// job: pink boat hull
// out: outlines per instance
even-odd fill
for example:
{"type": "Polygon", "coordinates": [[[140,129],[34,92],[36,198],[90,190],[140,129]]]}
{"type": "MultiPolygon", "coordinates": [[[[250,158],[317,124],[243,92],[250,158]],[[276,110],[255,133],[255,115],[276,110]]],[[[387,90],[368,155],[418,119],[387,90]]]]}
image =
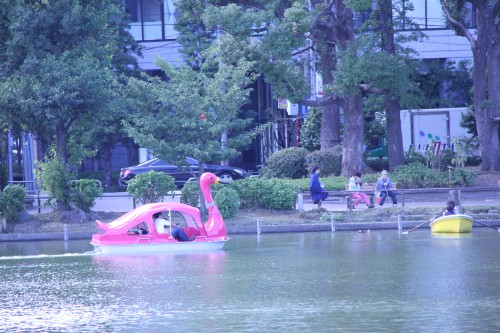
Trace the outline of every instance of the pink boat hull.
{"type": "Polygon", "coordinates": [[[222,250],[224,245],[228,240],[223,240],[221,241],[203,241],[181,242],[157,243],[138,244],[120,245],[99,245],[93,244],[95,249],[95,254],[112,255],[125,255],[148,254],[168,253],[191,252],[206,252],[222,250]]]}

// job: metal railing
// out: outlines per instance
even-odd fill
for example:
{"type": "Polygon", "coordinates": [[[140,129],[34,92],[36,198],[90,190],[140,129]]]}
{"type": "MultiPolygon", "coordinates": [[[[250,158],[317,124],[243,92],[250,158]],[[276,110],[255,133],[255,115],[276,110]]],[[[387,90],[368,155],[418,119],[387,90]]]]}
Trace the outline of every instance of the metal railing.
{"type": "MultiPolygon", "coordinates": [[[[24,187],[25,192],[26,196],[24,200],[24,204],[27,205],[32,206],[32,202],[31,197],[34,201],[36,199],[37,203],[38,213],[41,214],[41,201],[49,198],[49,196],[42,193],[38,184],[36,181],[9,181],[9,185],[20,185],[24,187]]],[[[94,180],[101,189],[103,184],[98,180],[94,180]]],[[[77,182],[77,180],[72,180],[71,183],[77,182]]]]}

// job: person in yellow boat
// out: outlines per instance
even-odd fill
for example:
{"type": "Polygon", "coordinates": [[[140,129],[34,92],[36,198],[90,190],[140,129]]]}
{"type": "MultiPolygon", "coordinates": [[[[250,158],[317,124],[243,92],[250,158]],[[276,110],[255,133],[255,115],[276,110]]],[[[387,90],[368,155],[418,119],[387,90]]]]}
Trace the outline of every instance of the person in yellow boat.
{"type": "Polygon", "coordinates": [[[447,202],[447,206],[445,212],[444,210],[443,215],[452,215],[456,214],[455,211],[455,202],[452,200],[451,200],[447,202]]]}

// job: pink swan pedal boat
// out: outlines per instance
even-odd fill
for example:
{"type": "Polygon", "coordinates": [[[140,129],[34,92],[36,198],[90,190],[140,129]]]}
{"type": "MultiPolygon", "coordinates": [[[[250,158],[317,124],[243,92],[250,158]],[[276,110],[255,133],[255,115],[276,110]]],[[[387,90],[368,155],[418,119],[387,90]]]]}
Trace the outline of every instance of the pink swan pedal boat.
{"type": "Polygon", "coordinates": [[[108,224],[97,220],[96,225],[98,232],[93,234],[91,244],[95,247],[95,254],[140,254],[186,252],[212,251],[221,250],[229,239],[223,219],[213,200],[209,185],[220,182],[217,176],[211,173],[204,173],[200,178],[200,187],[204,195],[208,212],[208,220],[203,224],[198,208],[181,203],[165,202],[146,204],[130,211],[117,219],[108,224]],[[168,225],[177,224],[185,233],[189,239],[188,241],[179,241],[171,236],[172,227],[165,227],[163,232],[156,229],[153,215],[160,213],[169,218],[168,225]]]}

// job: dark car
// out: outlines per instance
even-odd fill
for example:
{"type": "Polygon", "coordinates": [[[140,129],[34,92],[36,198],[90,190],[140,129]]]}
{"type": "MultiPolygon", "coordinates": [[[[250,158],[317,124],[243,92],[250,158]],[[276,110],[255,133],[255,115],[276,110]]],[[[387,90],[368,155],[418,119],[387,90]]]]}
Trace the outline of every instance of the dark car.
{"type": "MultiPolygon", "coordinates": [[[[198,175],[198,160],[187,156],[186,161],[187,166],[177,166],[155,158],[142,163],[136,166],[127,167],[121,169],[119,181],[120,185],[125,185],[133,178],[137,175],[151,171],[163,172],[173,177],[176,185],[181,188],[190,178],[193,178],[193,172],[198,175]]],[[[243,169],[225,165],[209,164],[204,164],[204,171],[216,174],[222,181],[227,182],[245,178],[250,175],[243,169]]]]}

